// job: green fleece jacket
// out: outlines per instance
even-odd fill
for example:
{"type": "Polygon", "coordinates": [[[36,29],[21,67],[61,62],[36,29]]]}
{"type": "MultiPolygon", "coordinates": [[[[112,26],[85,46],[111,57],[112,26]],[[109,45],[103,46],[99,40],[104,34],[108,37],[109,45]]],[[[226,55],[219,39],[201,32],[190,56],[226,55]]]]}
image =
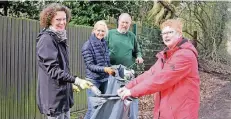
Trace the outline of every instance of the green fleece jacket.
{"type": "Polygon", "coordinates": [[[127,33],[123,34],[118,32],[117,29],[111,29],[113,30],[109,30],[109,32],[106,38],[106,40],[108,44],[110,57],[110,61],[112,65],[117,65],[121,64],[127,67],[131,66],[134,62],[135,64],[135,59],[138,57],[142,57],[141,52],[141,50],[138,42],[137,42],[135,34],[129,31],[127,33]]]}

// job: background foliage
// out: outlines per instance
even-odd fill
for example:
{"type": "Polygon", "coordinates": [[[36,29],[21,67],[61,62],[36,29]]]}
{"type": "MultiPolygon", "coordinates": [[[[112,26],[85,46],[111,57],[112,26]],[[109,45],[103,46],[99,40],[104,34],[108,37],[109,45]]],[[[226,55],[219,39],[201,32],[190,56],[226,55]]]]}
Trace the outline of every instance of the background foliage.
{"type": "MultiPolygon", "coordinates": [[[[224,33],[225,27],[228,21],[228,16],[230,16],[228,10],[230,3],[225,1],[221,2],[197,1],[178,1],[164,0],[162,1],[63,1],[65,2],[59,1],[56,2],[60,2],[68,7],[72,10],[72,15],[71,24],[84,25],[92,26],[96,21],[103,19],[108,21],[109,27],[112,23],[112,27],[116,27],[117,19],[120,13],[127,12],[132,16],[133,22],[137,24],[138,28],[142,29],[142,27],[153,28],[153,29],[157,28],[158,30],[160,24],[164,21],[170,18],[180,18],[184,23],[184,36],[188,37],[189,39],[194,40],[197,44],[200,54],[200,58],[211,59],[217,62],[222,60],[224,58],[220,57],[226,52],[219,53],[226,46],[227,40],[226,34],[224,33]]],[[[0,1],[0,15],[16,17],[22,17],[30,19],[34,19],[39,20],[39,13],[45,5],[55,1],[14,1],[0,1]]],[[[141,34],[145,37],[149,37],[154,34],[149,34],[146,32],[142,32],[142,30],[139,30],[141,34]]],[[[152,40],[149,38],[145,40],[152,40]]],[[[145,41],[150,42],[152,41],[145,41]]],[[[145,55],[145,48],[144,53],[145,55]]]]}

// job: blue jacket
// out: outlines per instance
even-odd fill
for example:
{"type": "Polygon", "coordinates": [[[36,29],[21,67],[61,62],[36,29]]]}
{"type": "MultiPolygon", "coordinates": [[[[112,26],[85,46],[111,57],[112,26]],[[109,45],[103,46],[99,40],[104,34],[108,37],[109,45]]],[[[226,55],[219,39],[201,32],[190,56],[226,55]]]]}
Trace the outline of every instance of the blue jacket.
{"type": "Polygon", "coordinates": [[[82,48],[82,56],[83,56],[86,67],[86,78],[88,78],[94,80],[98,80],[106,78],[109,76],[108,74],[104,72],[104,67],[108,67],[110,66],[110,62],[108,46],[107,45],[105,39],[99,40],[96,38],[94,34],[92,34],[88,40],[88,41],[85,42],[82,48]]]}

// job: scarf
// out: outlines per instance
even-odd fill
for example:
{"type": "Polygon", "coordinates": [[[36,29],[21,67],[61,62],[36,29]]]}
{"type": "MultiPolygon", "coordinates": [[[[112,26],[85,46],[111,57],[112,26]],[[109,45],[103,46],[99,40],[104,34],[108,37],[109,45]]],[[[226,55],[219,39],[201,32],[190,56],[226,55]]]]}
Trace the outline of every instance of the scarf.
{"type": "Polygon", "coordinates": [[[67,34],[66,30],[59,31],[55,30],[51,25],[48,30],[54,32],[58,37],[58,39],[59,37],[61,41],[66,41],[67,39],[67,34]]]}

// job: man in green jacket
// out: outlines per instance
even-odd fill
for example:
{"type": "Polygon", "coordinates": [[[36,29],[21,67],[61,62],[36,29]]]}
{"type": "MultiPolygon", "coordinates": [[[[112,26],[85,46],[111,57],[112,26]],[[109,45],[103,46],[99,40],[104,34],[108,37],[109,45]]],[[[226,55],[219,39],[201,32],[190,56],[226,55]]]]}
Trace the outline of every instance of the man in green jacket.
{"type": "MultiPolygon", "coordinates": [[[[132,20],[131,21],[131,16],[127,13],[122,13],[119,17],[118,23],[118,27],[119,28],[110,30],[108,34],[106,39],[108,43],[110,56],[110,63],[113,65],[123,65],[127,67],[129,67],[135,63],[143,63],[142,54],[141,56],[141,51],[140,47],[136,38],[136,35],[130,31],[129,30],[132,20]]],[[[138,100],[135,100],[130,108],[131,110],[130,115],[132,116],[128,119],[138,119],[138,100]]]]}
{"type": "Polygon", "coordinates": [[[126,13],[122,13],[119,17],[118,23],[118,27],[119,28],[110,30],[107,37],[107,40],[110,52],[110,60],[112,65],[117,65],[121,64],[127,67],[131,66],[132,64],[136,62],[139,63],[143,63],[143,61],[140,48],[136,38],[135,34],[130,31],[129,30],[131,23],[131,17],[130,15],[126,13]]]}

